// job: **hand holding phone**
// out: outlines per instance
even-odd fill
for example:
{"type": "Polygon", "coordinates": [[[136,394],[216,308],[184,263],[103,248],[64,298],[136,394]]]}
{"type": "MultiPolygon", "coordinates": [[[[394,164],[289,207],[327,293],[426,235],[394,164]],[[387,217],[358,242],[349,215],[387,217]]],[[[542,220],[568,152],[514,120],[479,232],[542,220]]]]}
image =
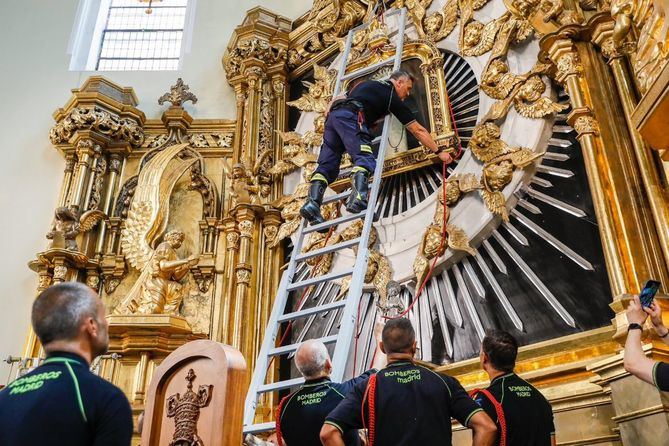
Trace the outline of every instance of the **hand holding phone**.
{"type": "Polygon", "coordinates": [[[648,280],[644,286],[639,296],[640,301],[643,308],[649,308],[653,301],[654,297],[658,291],[661,284],[659,281],[652,280],[648,280]]]}

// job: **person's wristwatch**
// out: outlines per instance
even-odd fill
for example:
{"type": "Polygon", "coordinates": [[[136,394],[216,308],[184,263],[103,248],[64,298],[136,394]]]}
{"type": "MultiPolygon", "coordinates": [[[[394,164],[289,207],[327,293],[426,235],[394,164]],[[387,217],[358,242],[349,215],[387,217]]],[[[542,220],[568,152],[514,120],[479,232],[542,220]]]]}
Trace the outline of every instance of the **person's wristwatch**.
{"type": "Polygon", "coordinates": [[[640,324],[636,323],[630,323],[628,326],[628,331],[635,329],[637,329],[643,331],[643,328],[640,324]]]}

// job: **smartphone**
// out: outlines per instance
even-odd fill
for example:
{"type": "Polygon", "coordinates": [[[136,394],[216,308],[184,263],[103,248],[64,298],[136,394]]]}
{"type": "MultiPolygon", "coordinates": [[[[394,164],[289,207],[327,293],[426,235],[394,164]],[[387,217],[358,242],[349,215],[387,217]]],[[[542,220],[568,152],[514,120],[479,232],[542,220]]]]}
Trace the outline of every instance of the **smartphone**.
{"type": "Polygon", "coordinates": [[[653,280],[648,280],[644,286],[639,296],[642,307],[646,308],[650,306],[653,301],[654,297],[658,291],[661,284],[657,281],[653,280]]]}

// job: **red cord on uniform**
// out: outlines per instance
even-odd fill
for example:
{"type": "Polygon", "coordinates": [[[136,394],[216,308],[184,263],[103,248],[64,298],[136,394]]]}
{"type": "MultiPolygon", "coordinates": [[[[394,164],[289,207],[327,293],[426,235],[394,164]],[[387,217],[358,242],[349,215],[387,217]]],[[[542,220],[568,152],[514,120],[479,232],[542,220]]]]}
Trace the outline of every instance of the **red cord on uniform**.
{"type": "Polygon", "coordinates": [[[499,446],[507,446],[507,426],[504,412],[503,407],[499,401],[493,396],[491,392],[486,389],[474,389],[469,393],[472,398],[474,398],[476,394],[481,393],[486,396],[493,405],[496,412],[497,417],[500,428],[499,442],[499,446]]]}
{"type": "Polygon", "coordinates": [[[281,399],[281,400],[276,411],[275,418],[275,425],[277,437],[277,441],[279,446],[283,446],[283,439],[280,424],[280,418],[286,403],[293,394],[290,394],[281,399]]]}
{"type": "Polygon", "coordinates": [[[377,375],[374,374],[369,377],[368,384],[363,399],[361,409],[361,417],[363,428],[368,430],[368,446],[373,446],[375,441],[375,436],[376,414],[375,409],[376,393],[377,375]],[[364,406],[367,401],[369,416],[367,422],[365,420],[364,406]]]}

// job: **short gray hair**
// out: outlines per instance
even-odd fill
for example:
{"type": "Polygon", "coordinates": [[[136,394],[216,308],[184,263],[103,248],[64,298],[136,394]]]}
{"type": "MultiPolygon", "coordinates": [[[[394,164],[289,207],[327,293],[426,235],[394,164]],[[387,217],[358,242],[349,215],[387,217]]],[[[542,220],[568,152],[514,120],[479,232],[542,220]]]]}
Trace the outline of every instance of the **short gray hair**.
{"type": "Polygon", "coordinates": [[[327,348],[322,342],[314,340],[309,340],[301,343],[296,352],[295,359],[296,366],[302,375],[307,379],[316,377],[324,371],[329,355],[327,348]]]}
{"type": "Polygon", "coordinates": [[[416,80],[415,76],[404,70],[396,70],[390,74],[390,79],[394,80],[407,79],[411,80],[413,82],[417,81],[416,80]]]}
{"type": "Polygon", "coordinates": [[[33,328],[42,345],[61,340],[67,341],[75,339],[84,320],[90,316],[97,321],[98,317],[98,299],[92,290],[87,286],[78,282],[66,282],[51,286],[42,292],[33,303],[31,320],[33,328]]]}

